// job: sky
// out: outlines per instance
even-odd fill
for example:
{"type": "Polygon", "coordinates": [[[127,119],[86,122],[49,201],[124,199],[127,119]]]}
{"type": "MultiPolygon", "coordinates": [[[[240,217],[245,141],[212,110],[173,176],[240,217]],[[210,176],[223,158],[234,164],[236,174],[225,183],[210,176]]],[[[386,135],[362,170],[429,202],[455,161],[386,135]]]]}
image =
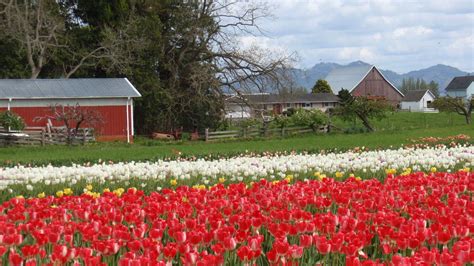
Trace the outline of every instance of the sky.
{"type": "Polygon", "coordinates": [[[272,17],[260,20],[259,24],[265,35],[257,36],[247,35],[241,36],[240,40],[244,46],[256,44],[275,51],[296,52],[299,59],[295,66],[302,68],[309,68],[320,62],[333,62],[344,64],[358,60],[374,64],[380,68],[392,70],[401,73],[424,68],[438,64],[450,65],[469,72],[474,72],[474,0],[366,0],[274,0],[268,3],[272,17]]]}

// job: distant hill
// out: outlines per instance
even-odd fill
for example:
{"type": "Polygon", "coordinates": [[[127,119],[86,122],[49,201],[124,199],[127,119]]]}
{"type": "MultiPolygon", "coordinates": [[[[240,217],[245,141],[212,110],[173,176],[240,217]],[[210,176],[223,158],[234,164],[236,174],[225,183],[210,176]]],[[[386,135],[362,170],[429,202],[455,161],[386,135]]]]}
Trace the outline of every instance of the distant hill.
{"type": "MultiPolygon", "coordinates": [[[[419,78],[423,79],[427,82],[433,80],[440,85],[440,91],[442,94],[448,84],[454,77],[468,75],[469,73],[447,65],[438,64],[424,69],[416,70],[403,74],[399,74],[393,71],[380,69],[385,77],[393,84],[398,87],[400,87],[404,78],[419,78]]],[[[314,84],[318,79],[324,79],[328,74],[328,73],[334,69],[345,66],[364,65],[369,65],[368,63],[361,61],[356,61],[346,65],[342,65],[335,63],[319,63],[308,69],[304,70],[295,68],[291,70],[293,76],[297,85],[310,90],[314,84]]],[[[384,66],[376,66],[380,68],[384,66]]]]}

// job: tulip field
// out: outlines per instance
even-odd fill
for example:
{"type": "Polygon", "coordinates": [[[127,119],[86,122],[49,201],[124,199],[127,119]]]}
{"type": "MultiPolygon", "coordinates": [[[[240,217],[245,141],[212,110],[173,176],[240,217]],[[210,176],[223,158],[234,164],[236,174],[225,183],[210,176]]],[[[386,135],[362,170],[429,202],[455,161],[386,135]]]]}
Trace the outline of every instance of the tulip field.
{"type": "Polygon", "coordinates": [[[0,265],[372,265],[469,265],[474,263],[474,146],[465,143],[381,150],[369,150],[362,147],[343,152],[246,154],[225,158],[192,158],[163,161],[85,164],[66,166],[20,166],[0,168],[0,265]]]}

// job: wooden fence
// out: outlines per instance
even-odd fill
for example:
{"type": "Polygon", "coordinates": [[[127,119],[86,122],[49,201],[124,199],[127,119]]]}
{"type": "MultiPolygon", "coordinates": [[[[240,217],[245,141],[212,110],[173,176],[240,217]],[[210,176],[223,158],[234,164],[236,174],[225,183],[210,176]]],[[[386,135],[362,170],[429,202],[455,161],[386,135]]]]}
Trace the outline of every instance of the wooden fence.
{"type": "MultiPolygon", "coordinates": [[[[267,128],[263,127],[261,128],[243,128],[238,130],[220,131],[216,131],[212,132],[207,129],[205,131],[204,137],[206,142],[207,141],[224,139],[241,138],[266,137],[282,137],[302,134],[314,132],[313,128],[309,127],[299,127],[277,128],[267,128]]],[[[321,126],[316,129],[316,132],[328,132],[328,126],[324,125],[326,126],[321,126]]]]}
{"type": "Polygon", "coordinates": [[[89,128],[81,128],[74,136],[69,143],[67,135],[64,128],[55,128],[49,132],[42,128],[27,128],[23,131],[13,132],[4,130],[0,127],[0,146],[34,146],[57,145],[65,145],[70,144],[75,145],[83,145],[91,141],[95,140],[93,129],[89,128]]]}

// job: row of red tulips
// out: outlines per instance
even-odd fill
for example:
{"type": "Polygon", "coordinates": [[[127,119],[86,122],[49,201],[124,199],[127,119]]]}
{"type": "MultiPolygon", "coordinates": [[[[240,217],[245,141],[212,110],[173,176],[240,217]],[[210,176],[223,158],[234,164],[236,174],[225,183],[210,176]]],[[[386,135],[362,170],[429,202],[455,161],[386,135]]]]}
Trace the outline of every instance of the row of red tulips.
{"type": "Polygon", "coordinates": [[[395,177],[389,174],[384,184],[374,179],[361,181],[351,178],[341,183],[328,177],[320,181],[297,182],[291,185],[286,181],[276,183],[263,180],[248,186],[242,183],[225,186],[219,185],[208,190],[183,187],[144,195],[142,191],[131,188],[121,195],[105,192],[98,198],[87,195],[23,199],[15,198],[0,205],[0,258],[4,265],[61,265],[65,264],[82,265],[253,265],[307,265],[324,264],[371,265],[391,263],[397,265],[421,264],[460,265],[474,261],[474,205],[473,201],[474,172],[460,171],[456,173],[415,173],[395,177]]]}

